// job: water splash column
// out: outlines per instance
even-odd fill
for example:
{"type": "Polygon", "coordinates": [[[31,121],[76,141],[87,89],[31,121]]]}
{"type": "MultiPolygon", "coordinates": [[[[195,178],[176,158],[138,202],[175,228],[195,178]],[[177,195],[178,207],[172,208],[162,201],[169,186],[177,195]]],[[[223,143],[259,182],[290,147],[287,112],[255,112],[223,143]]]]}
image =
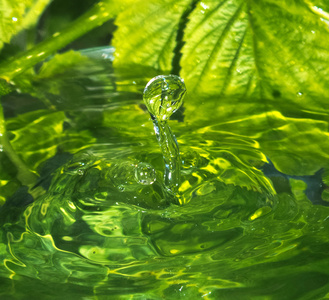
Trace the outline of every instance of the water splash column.
{"type": "Polygon", "coordinates": [[[183,99],[186,93],[186,88],[183,80],[179,77],[175,75],[163,75],[155,77],[149,81],[144,90],[143,98],[152,119],[157,139],[162,152],[165,167],[164,174],[164,186],[167,197],[172,198],[174,202],[179,202],[179,197],[178,190],[180,182],[180,178],[181,162],[178,143],[167,122],[171,115],[177,111],[183,103],[183,99]]]}

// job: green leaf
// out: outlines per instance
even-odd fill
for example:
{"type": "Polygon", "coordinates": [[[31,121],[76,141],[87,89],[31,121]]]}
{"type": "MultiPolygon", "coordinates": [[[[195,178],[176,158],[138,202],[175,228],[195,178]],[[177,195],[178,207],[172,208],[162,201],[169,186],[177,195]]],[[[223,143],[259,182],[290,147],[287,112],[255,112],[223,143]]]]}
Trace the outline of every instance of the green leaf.
{"type": "Polygon", "coordinates": [[[79,52],[71,50],[62,54],[57,54],[50,60],[44,63],[41,68],[36,79],[41,80],[61,76],[68,77],[72,76],[72,74],[76,73],[79,69],[87,60],[88,62],[88,57],[84,56],[79,52]]]}
{"type": "Polygon", "coordinates": [[[36,172],[41,163],[55,155],[59,147],[61,147],[63,151],[75,152],[95,141],[86,131],[81,132],[67,131],[64,130],[64,123],[67,119],[63,111],[54,112],[43,110],[39,110],[21,115],[6,122],[7,132],[12,137],[10,141],[12,146],[15,151],[31,169],[36,172]]]}
{"type": "Polygon", "coordinates": [[[199,3],[191,15],[185,33],[184,39],[186,43],[183,48],[182,67],[182,76],[185,80],[188,89],[199,94],[222,96],[235,96],[242,97],[241,101],[247,97],[257,100],[277,101],[280,96],[305,109],[322,110],[329,109],[328,101],[323,101],[323,96],[328,93],[327,79],[329,74],[328,63],[329,57],[327,43],[329,38],[328,13],[305,0],[274,1],[270,0],[253,0],[249,1],[235,0],[218,1],[214,0],[206,0],[199,3]]]}
{"type": "Polygon", "coordinates": [[[34,25],[38,20],[40,16],[51,0],[23,0],[19,1],[9,0],[0,0],[0,20],[1,18],[0,27],[0,49],[3,47],[4,43],[9,43],[12,37],[20,31],[28,28],[34,25]]]}
{"type": "Polygon", "coordinates": [[[176,46],[176,41],[178,26],[184,11],[190,6],[191,0],[181,0],[177,1],[169,0],[156,1],[158,0],[143,1],[139,0],[122,12],[118,17],[116,21],[118,28],[114,36],[113,44],[116,49],[114,65],[117,67],[123,67],[128,69],[132,66],[141,65],[153,68],[159,70],[163,73],[169,73],[172,67],[172,60],[174,56],[174,50],[176,46]]]}
{"type": "Polygon", "coordinates": [[[79,52],[71,50],[62,54],[57,54],[50,59],[44,62],[37,74],[23,74],[15,78],[15,84],[22,92],[30,94],[43,101],[46,106],[51,109],[69,110],[74,111],[78,109],[85,109],[87,105],[104,104],[108,99],[101,92],[114,91],[114,81],[111,75],[112,71],[112,61],[113,47],[101,47],[79,52]],[[100,97],[95,97],[94,91],[99,91],[100,97]]]}

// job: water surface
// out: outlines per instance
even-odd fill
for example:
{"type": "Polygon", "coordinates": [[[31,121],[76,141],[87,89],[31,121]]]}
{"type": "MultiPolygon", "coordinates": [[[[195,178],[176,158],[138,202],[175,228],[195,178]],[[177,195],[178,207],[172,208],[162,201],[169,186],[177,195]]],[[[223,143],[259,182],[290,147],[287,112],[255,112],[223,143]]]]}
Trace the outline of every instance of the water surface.
{"type": "Polygon", "coordinates": [[[17,147],[17,152],[32,151],[40,162],[37,168],[40,178],[36,186],[44,192],[33,200],[27,189],[17,183],[16,192],[8,198],[0,213],[2,219],[0,253],[1,297],[5,299],[26,299],[26,296],[47,299],[65,298],[80,299],[326,299],[329,289],[329,211],[326,200],[326,164],[324,150],[310,144],[307,151],[303,147],[312,131],[326,135],[326,122],[320,118],[310,118],[311,112],[301,112],[285,107],[260,106],[249,99],[236,108],[237,99],[200,98],[200,95],[187,94],[184,104],[176,117],[168,121],[177,139],[182,163],[179,189],[184,205],[173,204],[166,196],[163,189],[164,167],[163,157],[154,133],[152,121],[142,100],[142,91],[149,78],[129,78],[124,74],[114,76],[110,60],[100,60],[101,55],[93,52],[94,67],[79,68],[74,77],[54,79],[35,83],[30,94],[12,94],[3,101],[10,131],[17,141],[33,133],[41,117],[45,129],[53,120],[63,134],[53,135],[53,139],[41,132],[34,149],[17,147]],[[24,111],[20,111],[13,98],[19,103],[22,98],[27,99],[24,111]],[[49,86],[57,88],[59,92],[53,93],[49,86]],[[292,142],[299,143],[300,147],[291,147],[292,142]],[[245,117],[246,111],[250,111],[250,117],[245,117]],[[21,128],[23,115],[25,127],[21,128]]]}

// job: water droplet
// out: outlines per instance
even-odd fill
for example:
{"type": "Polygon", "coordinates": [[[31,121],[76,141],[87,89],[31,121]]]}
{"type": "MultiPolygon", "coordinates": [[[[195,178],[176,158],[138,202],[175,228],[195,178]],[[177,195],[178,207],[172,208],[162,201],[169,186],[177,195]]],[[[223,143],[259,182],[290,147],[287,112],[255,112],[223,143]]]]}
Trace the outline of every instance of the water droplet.
{"type": "Polygon", "coordinates": [[[204,9],[208,9],[209,7],[209,6],[202,2],[200,4],[204,9]]]}
{"type": "Polygon", "coordinates": [[[324,18],[320,18],[320,20],[324,22],[328,25],[329,25],[329,21],[324,18]]]}
{"type": "Polygon", "coordinates": [[[324,10],[322,8],[315,6],[313,6],[314,10],[316,10],[321,12],[324,10]]]}
{"type": "Polygon", "coordinates": [[[16,17],[12,17],[12,21],[15,22],[19,21],[18,20],[16,17]]]}
{"type": "Polygon", "coordinates": [[[123,185],[118,185],[118,187],[117,187],[120,192],[123,192],[125,190],[125,186],[123,185]]]}
{"type": "Polygon", "coordinates": [[[156,175],[155,171],[151,165],[147,163],[138,163],[140,164],[136,165],[135,173],[135,177],[136,181],[144,185],[148,185],[153,184],[156,179],[156,175]]]}
{"type": "MultiPolygon", "coordinates": [[[[73,164],[65,167],[65,172],[66,174],[75,175],[83,176],[85,172],[83,169],[79,168],[79,164],[73,165],[73,164]]],[[[82,167],[81,163],[80,166],[81,167],[82,167]]]]}
{"type": "Polygon", "coordinates": [[[177,111],[182,104],[184,96],[186,92],[186,88],[183,79],[175,75],[161,75],[155,77],[149,81],[144,90],[143,98],[146,105],[150,114],[154,116],[158,120],[166,120],[176,111],[177,111]]]}
{"type": "Polygon", "coordinates": [[[298,96],[299,98],[303,96],[303,92],[297,92],[296,96],[297,94],[297,98],[298,96]]]}

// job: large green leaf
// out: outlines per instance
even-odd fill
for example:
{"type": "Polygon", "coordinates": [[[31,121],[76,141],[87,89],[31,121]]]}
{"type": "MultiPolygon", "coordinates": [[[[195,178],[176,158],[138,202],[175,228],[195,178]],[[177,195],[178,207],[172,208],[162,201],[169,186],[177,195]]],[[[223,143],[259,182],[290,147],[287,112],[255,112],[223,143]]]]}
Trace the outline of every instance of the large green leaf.
{"type": "Polygon", "coordinates": [[[152,67],[165,73],[170,72],[174,55],[174,50],[176,46],[176,41],[178,26],[185,10],[189,7],[191,0],[181,0],[177,1],[169,0],[161,0],[141,1],[139,0],[121,13],[116,20],[116,25],[119,27],[115,34],[113,44],[117,50],[115,54],[116,55],[115,66],[128,68],[132,66],[140,65],[152,67]]]}
{"type": "Polygon", "coordinates": [[[16,1],[4,0],[0,0],[0,49],[2,48],[4,43],[9,43],[12,37],[20,31],[24,29],[28,28],[33,25],[37,22],[39,17],[51,0],[26,0],[16,1]]]}
{"type": "Polygon", "coordinates": [[[328,109],[328,101],[323,101],[323,97],[328,91],[327,80],[329,72],[328,65],[328,48],[329,30],[328,25],[329,15],[308,1],[300,0],[281,1],[263,0],[226,0],[222,1],[212,0],[199,1],[197,8],[191,14],[185,33],[184,39],[186,43],[183,49],[182,68],[182,75],[189,89],[202,94],[226,96],[252,97],[256,102],[260,99],[277,102],[279,98],[287,99],[305,109],[324,110],[328,109]]]}

